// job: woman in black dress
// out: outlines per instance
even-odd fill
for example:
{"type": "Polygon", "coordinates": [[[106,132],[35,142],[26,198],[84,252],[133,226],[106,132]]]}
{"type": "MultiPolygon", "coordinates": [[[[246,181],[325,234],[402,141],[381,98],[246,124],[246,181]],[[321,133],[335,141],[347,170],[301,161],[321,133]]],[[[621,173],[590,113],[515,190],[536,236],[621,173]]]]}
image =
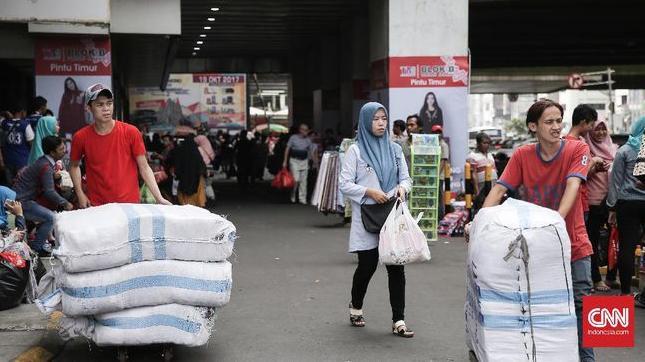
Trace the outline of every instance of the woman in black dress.
{"type": "Polygon", "coordinates": [[[431,133],[432,126],[437,125],[443,126],[443,117],[442,110],[439,105],[436,96],[433,92],[428,92],[424,98],[424,102],[419,112],[419,118],[425,134],[431,133]]]}

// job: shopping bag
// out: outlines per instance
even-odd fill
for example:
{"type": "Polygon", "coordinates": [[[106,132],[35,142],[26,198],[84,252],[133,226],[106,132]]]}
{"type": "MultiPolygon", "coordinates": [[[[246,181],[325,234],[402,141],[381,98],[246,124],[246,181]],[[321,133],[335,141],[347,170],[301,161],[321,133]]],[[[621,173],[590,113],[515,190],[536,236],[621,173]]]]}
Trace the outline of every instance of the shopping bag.
{"type": "Polygon", "coordinates": [[[382,264],[391,265],[403,265],[411,263],[429,261],[431,256],[425,235],[417,224],[420,217],[415,220],[404,203],[399,199],[394,205],[384,224],[379,236],[379,259],[382,264]]]}
{"type": "Polygon", "coordinates": [[[295,183],[294,179],[292,175],[286,167],[277,173],[272,183],[272,188],[283,189],[290,189],[294,187],[295,183]]]}
{"type": "Polygon", "coordinates": [[[205,189],[207,199],[210,200],[215,200],[216,197],[214,189],[211,183],[208,183],[208,184],[205,189]]]}
{"type": "Polygon", "coordinates": [[[15,253],[8,252],[0,253],[0,310],[10,309],[18,305],[24,296],[29,280],[29,273],[28,262],[24,260],[21,256],[15,253]]]}
{"type": "Polygon", "coordinates": [[[612,270],[617,266],[618,252],[619,238],[618,229],[614,226],[612,226],[611,229],[608,246],[608,270],[612,270]]]}
{"type": "Polygon", "coordinates": [[[143,184],[140,189],[140,195],[141,203],[148,204],[156,204],[156,201],[152,193],[149,189],[146,184],[143,184]]]}

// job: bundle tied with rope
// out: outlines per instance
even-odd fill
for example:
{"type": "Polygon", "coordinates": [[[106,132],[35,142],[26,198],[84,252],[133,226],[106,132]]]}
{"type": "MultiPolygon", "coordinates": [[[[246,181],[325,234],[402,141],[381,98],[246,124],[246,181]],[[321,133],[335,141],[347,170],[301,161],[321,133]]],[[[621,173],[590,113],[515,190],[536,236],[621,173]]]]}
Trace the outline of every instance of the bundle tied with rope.
{"type": "Polygon", "coordinates": [[[466,301],[465,309],[467,344],[480,361],[578,361],[576,317],[572,291],[570,257],[571,251],[565,223],[557,212],[526,202],[510,199],[502,205],[480,210],[473,223],[468,250],[466,301]]]}

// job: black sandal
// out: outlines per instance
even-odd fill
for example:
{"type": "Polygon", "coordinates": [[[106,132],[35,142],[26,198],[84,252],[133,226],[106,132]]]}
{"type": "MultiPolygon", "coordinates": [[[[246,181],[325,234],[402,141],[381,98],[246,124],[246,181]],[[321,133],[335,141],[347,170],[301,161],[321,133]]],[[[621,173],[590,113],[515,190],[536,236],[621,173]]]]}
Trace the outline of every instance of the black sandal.
{"type": "Polygon", "coordinates": [[[398,322],[393,323],[392,331],[394,335],[405,338],[410,338],[414,337],[415,332],[409,329],[408,329],[404,321],[402,320],[396,321],[398,322]]]}
{"type": "Polygon", "coordinates": [[[351,325],[355,327],[364,327],[365,325],[365,318],[364,320],[362,309],[354,309],[351,303],[349,305],[350,310],[349,315],[351,325]]]}

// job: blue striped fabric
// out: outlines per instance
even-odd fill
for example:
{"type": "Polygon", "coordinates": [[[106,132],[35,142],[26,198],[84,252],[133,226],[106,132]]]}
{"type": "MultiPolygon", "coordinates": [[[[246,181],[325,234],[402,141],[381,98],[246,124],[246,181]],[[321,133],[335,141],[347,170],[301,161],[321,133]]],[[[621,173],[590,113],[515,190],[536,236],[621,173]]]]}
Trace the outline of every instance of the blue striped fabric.
{"type": "Polygon", "coordinates": [[[195,334],[199,332],[201,328],[201,324],[184,319],[178,318],[172,315],[158,314],[144,317],[128,317],[104,319],[97,320],[98,324],[108,327],[119,329],[140,329],[152,327],[163,326],[171,327],[182,331],[195,334]]]}
{"type": "MultiPolygon", "coordinates": [[[[528,293],[519,291],[513,292],[509,292],[487,289],[479,289],[478,287],[479,300],[483,302],[519,303],[528,304],[528,293]]],[[[566,289],[560,290],[550,290],[534,292],[531,293],[531,305],[548,304],[558,304],[560,303],[565,304],[569,303],[569,295],[566,289]]]]}
{"type": "Polygon", "coordinates": [[[487,315],[480,315],[480,322],[485,328],[496,329],[504,329],[530,331],[530,320],[532,319],[534,328],[542,328],[546,329],[551,328],[555,328],[559,329],[564,328],[574,328],[577,326],[577,322],[575,314],[567,315],[534,316],[530,319],[528,315],[524,316],[487,315]]]}
{"type": "Polygon", "coordinates": [[[140,221],[137,213],[133,206],[128,204],[120,204],[121,207],[128,219],[128,240],[130,244],[131,248],[131,263],[135,263],[143,260],[143,256],[142,247],[140,240],[140,221]]]}
{"type": "Polygon", "coordinates": [[[168,275],[154,275],[152,276],[139,277],[112,284],[87,287],[74,288],[64,287],[62,289],[65,294],[75,298],[102,298],[121,294],[130,291],[138,289],[161,287],[174,288],[217,293],[223,293],[229,291],[233,283],[229,280],[208,280],[168,275]]]}
{"type": "Polygon", "coordinates": [[[144,207],[153,214],[152,227],[152,233],[153,237],[154,247],[155,260],[165,260],[166,258],[165,226],[165,218],[162,212],[154,205],[146,204],[144,207]]]}

